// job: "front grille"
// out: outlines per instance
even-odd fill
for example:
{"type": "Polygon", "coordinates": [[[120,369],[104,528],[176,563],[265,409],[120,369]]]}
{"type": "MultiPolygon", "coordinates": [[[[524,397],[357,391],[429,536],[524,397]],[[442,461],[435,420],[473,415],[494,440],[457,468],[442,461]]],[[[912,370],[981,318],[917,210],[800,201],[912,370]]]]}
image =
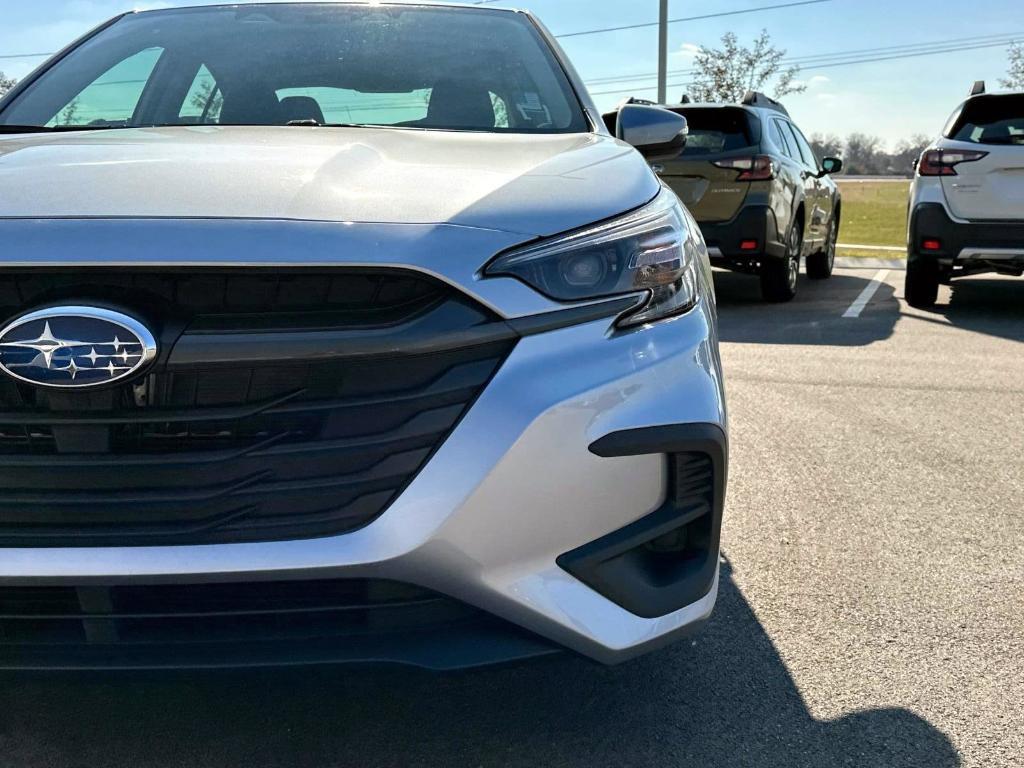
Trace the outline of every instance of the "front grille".
{"type": "Polygon", "coordinates": [[[140,380],[88,392],[50,391],[0,376],[0,546],[77,546],[236,542],[314,537],[354,530],[379,516],[443,442],[515,344],[515,334],[496,317],[447,286],[418,275],[396,271],[140,271],[128,274],[86,269],[74,274],[39,271],[0,274],[0,314],[8,318],[41,306],[77,303],[108,306],[135,316],[153,330],[161,346],[157,363],[140,380]]]}
{"type": "Polygon", "coordinates": [[[550,651],[550,647],[487,614],[451,598],[417,586],[384,580],[356,579],[308,580],[236,583],[90,586],[0,586],[0,669],[52,668],[237,666],[356,661],[396,661],[437,667],[458,666],[488,661],[485,656],[500,643],[502,655],[525,656],[550,651]]]}

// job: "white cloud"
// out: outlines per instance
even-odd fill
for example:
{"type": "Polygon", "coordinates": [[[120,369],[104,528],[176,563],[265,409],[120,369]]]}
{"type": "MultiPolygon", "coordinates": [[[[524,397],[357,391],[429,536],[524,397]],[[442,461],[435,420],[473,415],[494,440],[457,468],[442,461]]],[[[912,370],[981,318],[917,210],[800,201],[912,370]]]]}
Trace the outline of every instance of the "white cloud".
{"type": "Polygon", "coordinates": [[[678,60],[692,60],[701,49],[700,45],[693,43],[683,43],[679,48],[672,52],[671,57],[678,60]]]}
{"type": "Polygon", "coordinates": [[[803,87],[811,91],[816,91],[831,82],[830,78],[822,75],[815,75],[807,79],[802,79],[798,78],[793,80],[793,85],[799,87],[803,87]]]}

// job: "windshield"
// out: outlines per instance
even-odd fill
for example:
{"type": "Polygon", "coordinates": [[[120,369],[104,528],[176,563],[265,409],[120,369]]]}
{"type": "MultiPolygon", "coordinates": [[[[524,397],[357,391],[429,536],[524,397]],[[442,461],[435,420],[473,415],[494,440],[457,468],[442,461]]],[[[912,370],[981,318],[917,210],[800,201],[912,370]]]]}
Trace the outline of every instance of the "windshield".
{"type": "Polygon", "coordinates": [[[500,11],[431,7],[304,4],[183,9],[128,15],[80,46],[37,79],[0,113],[0,125],[37,125],[60,129],[165,125],[312,125],[349,124],[501,132],[578,132],[588,130],[583,112],[559,63],[531,21],[523,14],[500,11]]]}
{"type": "Polygon", "coordinates": [[[975,98],[968,101],[955,113],[945,132],[946,138],[975,143],[997,145],[1024,145],[1024,95],[989,95],[975,98]]]}

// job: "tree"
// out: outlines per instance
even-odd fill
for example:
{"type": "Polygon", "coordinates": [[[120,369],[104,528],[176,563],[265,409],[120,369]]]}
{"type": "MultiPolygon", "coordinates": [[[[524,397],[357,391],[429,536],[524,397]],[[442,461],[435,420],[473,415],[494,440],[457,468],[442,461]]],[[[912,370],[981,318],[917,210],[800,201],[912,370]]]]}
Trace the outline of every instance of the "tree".
{"type": "Polygon", "coordinates": [[[896,146],[895,151],[891,157],[890,168],[892,173],[898,175],[913,176],[913,163],[918,160],[923,152],[931,143],[930,138],[922,133],[900,141],[896,146]]]}
{"type": "Polygon", "coordinates": [[[809,142],[813,151],[819,160],[827,157],[842,157],[844,153],[844,145],[841,139],[837,136],[833,134],[824,135],[815,133],[809,137],[809,142]]]}
{"type": "Polygon", "coordinates": [[[3,71],[0,71],[0,97],[2,97],[8,92],[17,84],[17,80],[6,76],[3,71]]]}
{"type": "Polygon", "coordinates": [[[855,133],[848,136],[844,162],[847,172],[852,175],[878,175],[886,172],[888,164],[882,151],[882,142],[880,138],[859,133],[855,133]]]}
{"type": "Polygon", "coordinates": [[[191,102],[192,106],[200,112],[199,123],[218,122],[223,105],[223,92],[211,81],[205,81],[193,96],[191,102]]]}
{"type": "Polygon", "coordinates": [[[808,141],[819,159],[827,156],[843,158],[844,164],[843,173],[854,175],[904,176],[909,177],[913,175],[913,164],[931,143],[930,137],[922,134],[917,134],[897,142],[893,151],[888,151],[881,138],[860,133],[855,133],[848,136],[845,142],[835,135],[813,134],[808,141]]]}
{"type": "Polygon", "coordinates": [[[78,99],[76,98],[61,111],[57,118],[57,125],[64,126],[76,125],[76,121],[79,105],[78,99]]]}
{"type": "Polygon", "coordinates": [[[783,67],[782,61],[787,50],[775,48],[767,31],[763,29],[750,48],[741,46],[736,35],[730,31],[721,37],[722,49],[716,49],[702,46],[695,57],[696,79],[689,85],[689,95],[692,100],[704,102],[739,102],[748,90],[763,90],[774,82],[773,95],[778,98],[806,90],[806,85],[796,82],[800,70],[798,66],[783,67]]]}
{"type": "Polygon", "coordinates": [[[1016,90],[1024,90],[1024,44],[1017,42],[1011,44],[1008,50],[1008,74],[1007,78],[1000,79],[1001,86],[1007,89],[1016,90]]]}

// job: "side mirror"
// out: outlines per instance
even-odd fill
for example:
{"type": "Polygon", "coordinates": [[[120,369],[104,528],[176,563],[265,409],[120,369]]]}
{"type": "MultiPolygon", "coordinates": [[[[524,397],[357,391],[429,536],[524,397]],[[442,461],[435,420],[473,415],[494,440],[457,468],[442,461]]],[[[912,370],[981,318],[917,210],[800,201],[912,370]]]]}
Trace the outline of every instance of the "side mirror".
{"type": "Polygon", "coordinates": [[[685,147],[688,133],[688,127],[686,118],[671,111],[657,106],[641,104],[624,104],[618,112],[616,121],[615,134],[618,138],[634,146],[649,162],[662,162],[676,159],[682,152],[685,147]]]}
{"type": "Polygon", "coordinates": [[[830,175],[839,173],[843,167],[843,162],[841,159],[832,157],[825,157],[822,162],[822,175],[830,175]]]}

